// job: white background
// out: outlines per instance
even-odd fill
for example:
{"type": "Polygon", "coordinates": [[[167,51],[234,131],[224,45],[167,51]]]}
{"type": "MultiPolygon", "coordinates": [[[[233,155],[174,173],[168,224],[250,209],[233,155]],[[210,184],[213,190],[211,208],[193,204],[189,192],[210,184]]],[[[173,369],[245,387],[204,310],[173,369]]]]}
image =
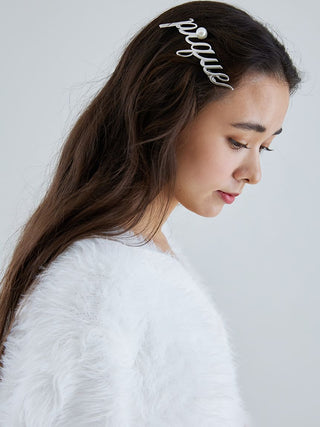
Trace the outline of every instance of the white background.
{"type": "MultiPolygon", "coordinates": [[[[204,277],[232,333],[231,337],[238,354],[238,374],[243,397],[258,427],[316,427],[320,426],[319,401],[320,374],[319,327],[320,322],[319,297],[319,161],[320,155],[317,117],[319,113],[319,4],[314,0],[295,2],[288,0],[244,0],[232,3],[270,25],[281,37],[298,68],[304,71],[304,82],[300,90],[292,97],[282,134],[277,136],[272,146],[274,153],[262,153],[262,179],[259,185],[245,187],[243,194],[231,205],[226,205],[216,218],[203,218],[178,206],[169,219],[176,238],[195,267],[204,277]]],[[[155,2],[144,0],[114,2],[95,0],[15,1],[1,1],[0,27],[1,53],[0,141],[1,147],[0,165],[1,217],[0,225],[1,267],[7,262],[22,225],[40,201],[56,162],[57,153],[78,113],[89,98],[103,83],[116,64],[128,39],[145,24],[165,10],[182,2],[159,0],[155,2]]]]}

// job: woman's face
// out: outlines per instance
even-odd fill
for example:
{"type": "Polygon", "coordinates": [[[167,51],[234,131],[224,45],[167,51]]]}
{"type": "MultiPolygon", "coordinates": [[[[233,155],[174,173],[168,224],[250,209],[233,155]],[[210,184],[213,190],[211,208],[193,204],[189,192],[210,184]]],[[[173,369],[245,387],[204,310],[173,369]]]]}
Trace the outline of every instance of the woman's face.
{"type": "Polygon", "coordinates": [[[282,124],[289,105],[289,88],[287,84],[262,74],[248,76],[242,80],[241,84],[223,98],[208,104],[200,111],[196,118],[185,127],[178,137],[177,156],[177,178],[175,190],[175,199],[189,210],[205,217],[214,217],[219,213],[226,202],[217,190],[227,193],[241,193],[246,183],[257,184],[261,178],[260,156],[264,147],[269,147],[276,134],[281,132],[282,124]],[[246,144],[248,148],[242,147],[237,147],[237,143],[246,144]]]}

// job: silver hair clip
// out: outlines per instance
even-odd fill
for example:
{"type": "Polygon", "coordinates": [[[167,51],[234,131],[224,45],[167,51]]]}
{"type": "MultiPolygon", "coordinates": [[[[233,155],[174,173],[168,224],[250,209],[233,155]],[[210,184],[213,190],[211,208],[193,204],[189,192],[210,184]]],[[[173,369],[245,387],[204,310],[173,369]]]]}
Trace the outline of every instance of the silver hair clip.
{"type": "Polygon", "coordinates": [[[190,40],[191,38],[204,39],[208,36],[207,30],[203,27],[198,27],[193,18],[189,18],[189,21],[183,21],[170,23],[160,24],[160,28],[170,27],[174,26],[177,27],[180,33],[186,35],[185,40],[191,45],[191,49],[179,50],[175,53],[179,56],[184,57],[194,56],[200,59],[200,64],[203,68],[203,70],[213,84],[230,88],[230,89],[234,90],[234,88],[228,84],[222,83],[230,80],[228,75],[223,73],[208,71],[211,69],[222,69],[223,67],[218,64],[209,64],[212,62],[218,63],[218,58],[208,58],[201,55],[202,54],[215,54],[215,52],[212,48],[209,43],[203,42],[194,42],[190,40]],[[196,29],[196,31],[191,31],[196,29]]]}

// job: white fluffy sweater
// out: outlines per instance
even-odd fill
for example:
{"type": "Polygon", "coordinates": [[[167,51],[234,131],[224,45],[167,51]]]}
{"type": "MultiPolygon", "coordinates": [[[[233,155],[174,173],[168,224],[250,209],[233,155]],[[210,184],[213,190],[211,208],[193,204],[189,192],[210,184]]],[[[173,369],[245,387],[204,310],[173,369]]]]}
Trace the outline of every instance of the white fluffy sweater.
{"type": "Polygon", "coordinates": [[[242,427],[251,425],[249,415],[245,410],[238,390],[235,363],[224,323],[212,299],[173,239],[167,223],[162,230],[178,258],[163,252],[151,242],[144,247],[135,247],[130,244],[141,241],[136,235],[133,240],[117,241],[100,237],[79,240],[71,245],[46,269],[41,272],[40,281],[26,297],[20,307],[13,327],[7,339],[0,385],[0,427],[74,427],[87,426],[134,427],[242,427]]]}

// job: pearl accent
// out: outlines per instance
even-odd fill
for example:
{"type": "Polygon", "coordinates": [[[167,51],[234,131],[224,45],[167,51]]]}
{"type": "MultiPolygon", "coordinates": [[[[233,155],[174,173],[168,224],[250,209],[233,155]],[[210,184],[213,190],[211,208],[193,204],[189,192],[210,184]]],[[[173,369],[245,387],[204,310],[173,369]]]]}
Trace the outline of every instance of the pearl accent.
{"type": "Polygon", "coordinates": [[[200,27],[196,30],[196,34],[199,39],[204,39],[206,38],[208,33],[207,32],[206,28],[202,27],[200,27]]]}

